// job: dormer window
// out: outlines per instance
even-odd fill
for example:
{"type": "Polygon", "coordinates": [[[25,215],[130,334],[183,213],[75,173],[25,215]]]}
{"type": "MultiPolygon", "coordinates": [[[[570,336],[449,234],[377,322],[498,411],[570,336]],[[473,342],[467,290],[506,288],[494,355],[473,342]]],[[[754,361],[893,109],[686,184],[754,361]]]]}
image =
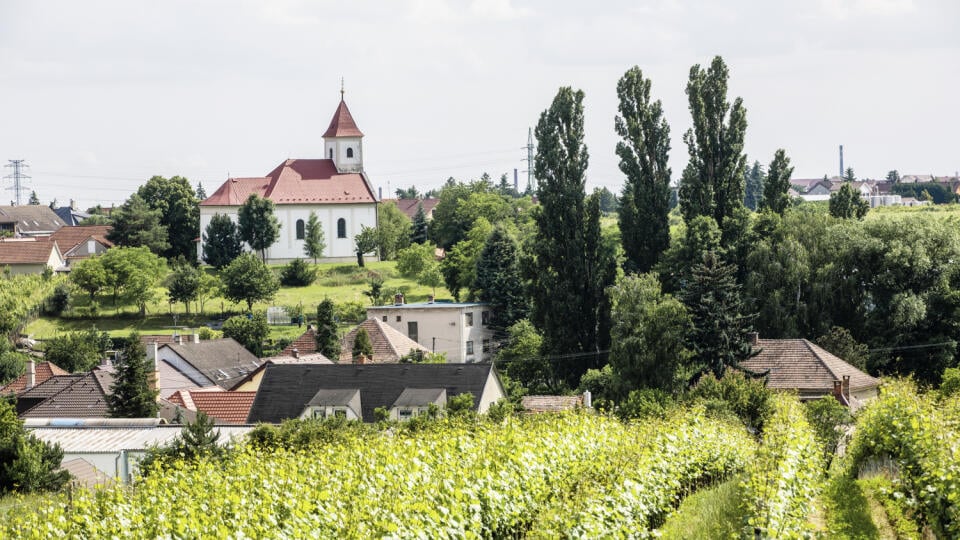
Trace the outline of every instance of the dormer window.
{"type": "Polygon", "coordinates": [[[353,158],[354,156],[353,148],[352,147],[348,147],[346,151],[346,157],[349,158],[353,158]]]}

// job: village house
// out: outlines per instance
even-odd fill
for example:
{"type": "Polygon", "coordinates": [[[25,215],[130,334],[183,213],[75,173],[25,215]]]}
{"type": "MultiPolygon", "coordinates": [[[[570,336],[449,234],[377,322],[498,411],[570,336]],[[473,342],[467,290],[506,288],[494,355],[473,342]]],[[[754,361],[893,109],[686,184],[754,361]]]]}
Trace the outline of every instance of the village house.
{"type": "Polygon", "coordinates": [[[485,303],[462,303],[429,301],[421,303],[406,304],[402,295],[396,295],[394,305],[367,307],[367,318],[380,320],[419,344],[432,353],[445,354],[449,363],[469,363],[491,361],[494,352],[493,345],[494,331],[489,325],[491,314],[489,305],[485,303]]]}
{"type": "Polygon", "coordinates": [[[111,228],[109,225],[92,225],[90,226],[74,226],[64,227],[56,231],[49,237],[49,241],[56,242],[68,266],[81,260],[102,254],[115,245],[106,238],[111,228]]]}
{"type": "Polygon", "coordinates": [[[345,334],[341,340],[341,352],[338,363],[399,363],[401,358],[411,353],[429,353],[430,351],[380,319],[371,318],[358,325],[345,334]],[[370,338],[373,352],[370,358],[354,359],[352,353],[356,337],[361,329],[365,330],[370,338]]]}
{"type": "Polygon", "coordinates": [[[146,344],[148,362],[154,367],[155,384],[160,392],[160,397],[167,398],[176,391],[211,387],[215,386],[227,390],[260,366],[261,361],[236,341],[230,338],[210,340],[200,340],[196,334],[186,339],[182,338],[177,342],[160,345],[155,341],[146,344]]]}
{"type": "Polygon", "coordinates": [[[57,243],[45,239],[29,238],[2,238],[0,242],[0,267],[5,267],[9,269],[11,275],[34,274],[40,274],[48,269],[53,272],[66,270],[66,262],[57,243]]]}
{"type": "Polygon", "coordinates": [[[230,178],[200,204],[200,241],[198,245],[198,258],[202,260],[205,230],[215,213],[227,215],[236,223],[240,206],[254,193],[275,203],[275,214],[281,225],[279,240],[266,250],[267,263],[284,263],[304,256],[305,227],[311,211],[317,215],[325,236],[324,261],[349,261],[355,258],[354,238],[365,227],[376,228],[378,199],[363,166],[362,133],[357,126],[345,102],[342,98],[324,135],[324,150],[322,159],[287,159],[265,176],[230,178]]]}

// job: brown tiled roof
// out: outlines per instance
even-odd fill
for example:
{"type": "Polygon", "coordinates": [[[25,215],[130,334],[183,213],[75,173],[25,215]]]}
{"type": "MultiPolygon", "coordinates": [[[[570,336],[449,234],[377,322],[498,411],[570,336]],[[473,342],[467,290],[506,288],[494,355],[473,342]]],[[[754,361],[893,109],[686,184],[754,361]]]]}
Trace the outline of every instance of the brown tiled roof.
{"type": "Polygon", "coordinates": [[[106,239],[106,237],[112,227],[108,225],[92,225],[88,226],[82,226],[62,227],[50,236],[50,240],[57,242],[62,252],[65,253],[92,237],[92,238],[108,247],[112,247],[113,243],[106,239]]]}
{"type": "Polygon", "coordinates": [[[160,346],[176,343],[173,335],[168,334],[154,335],[144,334],[139,336],[140,342],[145,346],[155,342],[160,346]]]}
{"type": "Polygon", "coordinates": [[[759,339],[761,351],[756,356],[740,363],[740,366],[757,373],[768,373],[767,387],[778,389],[829,394],[833,393],[834,381],[841,381],[844,376],[850,376],[850,390],[856,390],[878,387],[881,381],[870,376],[806,339],[759,339]]]}
{"type": "Polygon", "coordinates": [[[264,178],[230,178],[209,197],[199,204],[206,206],[241,206],[251,194],[266,198],[277,204],[307,204],[312,203],[337,204],[376,203],[376,197],[361,173],[339,173],[332,159],[288,159],[279,165],[264,178]]]}
{"type": "Polygon", "coordinates": [[[362,137],[363,135],[357,126],[344,100],[341,100],[332,118],[329,127],[321,137],[362,137]]]}
{"type": "Polygon", "coordinates": [[[398,363],[401,357],[408,354],[413,349],[429,353],[427,349],[395,329],[383,323],[378,319],[368,319],[345,334],[341,341],[341,348],[340,363],[352,363],[352,351],[355,339],[360,328],[366,329],[373,346],[373,358],[369,359],[369,363],[398,363]]]}
{"type": "Polygon", "coordinates": [[[555,412],[559,412],[574,409],[583,405],[583,396],[532,395],[521,397],[521,405],[525,411],[534,413],[555,412]]]}
{"type": "Polygon", "coordinates": [[[96,368],[59,392],[40,403],[24,413],[21,417],[28,418],[45,418],[60,417],[74,418],[109,417],[106,399],[113,382],[113,377],[110,372],[101,368],[96,368]]]}
{"type": "MultiPolygon", "coordinates": [[[[35,386],[38,386],[49,379],[54,376],[63,376],[70,375],[70,373],[50,362],[43,361],[35,364],[35,386]]],[[[0,394],[19,394],[26,388],[27,380],[26,372],[0,389],[0,394]]]]}
{"type": "Polygon", "coordinates": [[[429,198],[425,199],[383,199],[382,203],[393,203],[409,218],[413,220],[417,212],[419,206],[422,202],[426,217],[430,218],[432,212],[439,202],[440,198],[429,198]]]}
{"type": "Polygon", "coordinates": [[[312,328],[308,328],[307,331],[293,341],[281,352],[281,356],[290,356],[293,354],[293,350],[296,349],[301,357],[302,355],[314,353],[317,351],[315,339],[315,330],[312,328]]]}
{"type": "Polygon", "coordinates": [[[45,264],[49,261],[52,250],[57,249],[56,243],[43,239],[36,240],[20,240],[6,241],[0,240],[0,265],[29,264],[45,264]]]}
{"type": "Polygon", "coordinates": [[[204,390],[181,390],[172,395],[169,399],[172,402],[183,406],[189,410],[204,412],[208,416],[220,422],[217,423],[240,424],[245,423],[254,399],[257,392],[218,391],[204,390]]]}
{"type": "Polygon", "coordinates": [[[85,376],[84,374],[72,374],[68,375],[55,375],[29,389],[24,390],[18,395],[18,399],[31,398],[36,398],[45,399],[53,396],[85,376]]]}

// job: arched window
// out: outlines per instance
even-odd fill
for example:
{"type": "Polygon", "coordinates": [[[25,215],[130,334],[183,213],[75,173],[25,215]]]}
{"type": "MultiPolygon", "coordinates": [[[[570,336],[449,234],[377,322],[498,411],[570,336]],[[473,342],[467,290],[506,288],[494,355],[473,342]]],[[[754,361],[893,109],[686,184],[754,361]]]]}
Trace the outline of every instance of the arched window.
{"type": "Polygon", "coordinates": [[[337,222],[337,234],[338,238],[347,238],[346,226],[346,222],[344,218],[340,218],[337,222]]]}
{"type": "Polygon", "coordinates": [[[334,155],[334,151],[333,148],[330,148],[329,151],[329,159],[333,159],[334,155]]]}
{"type": "Polygon", "coordinates": [[[346,157],[349,158],[353,158],[354,156],[353,148],[349,147],[348,147],[346,151],[346,157]]]}
{"type": "Polygon", "coordinates": [[[305,225],[303,219],[296,220],[296,239],[301,240],[305,238],[305,225]]]}

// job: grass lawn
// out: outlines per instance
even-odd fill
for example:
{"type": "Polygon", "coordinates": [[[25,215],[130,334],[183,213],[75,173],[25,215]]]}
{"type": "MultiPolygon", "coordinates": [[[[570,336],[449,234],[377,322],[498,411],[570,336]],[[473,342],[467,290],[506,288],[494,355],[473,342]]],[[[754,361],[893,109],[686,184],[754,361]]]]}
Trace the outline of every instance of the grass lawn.
{"type": "Polygon", "coordinates": [[[741,496],[739,484],[741,478],[735,477],[722,483],[700,490],[685,498],[676,512],[669,517],[659,531],[664,539],[673,540],[694,540],[739,538],[746,516],[740,505],[741,496]]]}

